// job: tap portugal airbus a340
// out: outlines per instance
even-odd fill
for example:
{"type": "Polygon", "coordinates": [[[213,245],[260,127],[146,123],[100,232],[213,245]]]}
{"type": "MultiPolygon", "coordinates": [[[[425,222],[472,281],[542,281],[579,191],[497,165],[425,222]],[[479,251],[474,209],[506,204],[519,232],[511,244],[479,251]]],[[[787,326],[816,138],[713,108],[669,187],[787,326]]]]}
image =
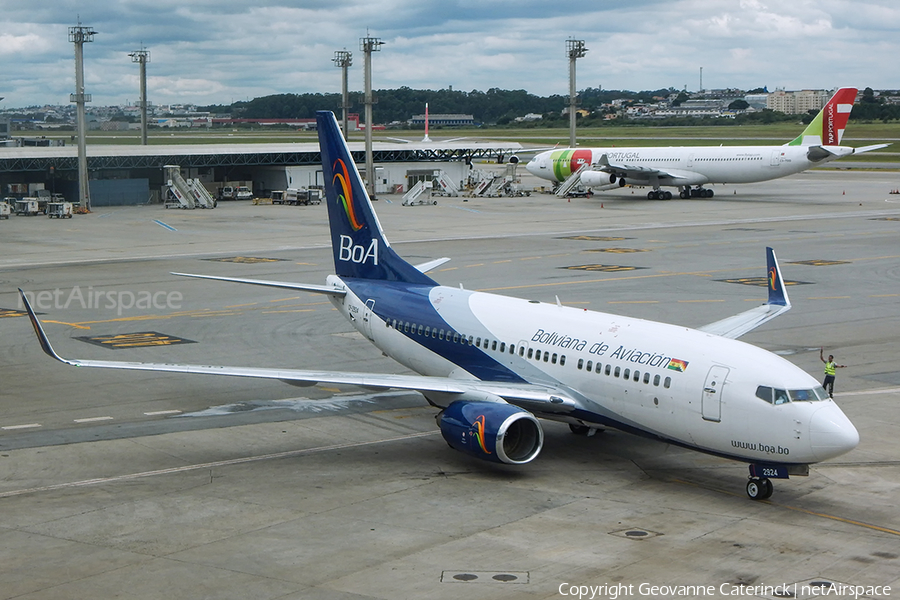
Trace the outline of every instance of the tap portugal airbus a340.
{"type": "Polygon", "coordinates": [[[841,146],[840,142],[856,97],[856,88],[840,88],[802,133],[795,139],[781,146],[721,146],[618,148],[585,148],[550,150],[536,155],[525,167],[531,174],[555,183],[561,183],[572,177],[580,177],[580,184],[596,191],[613,189],[627,185],[652,187],[647,199],[672,199],[672,192],[661,190],[660,187],[677,187],[683,199],[694,197],[711,198],[714,190],[702,186],[709,184],[732,184],[758,182],[784,177],[853,154],[858,154],[886,147],[888,143],[857,148],[841,146]]]}
{"type": "Polygon", "coordinates": [[[318,126],[335,270],[322,285],[184,274],[179,275],[325,294],[350,324],[382,351],[417,374],[407,375],[69,359],[56,354],[23,292],[23,300],[43,350],[55,359],[73,366],[269,378],[296,384],[354,384],[368,389],[416,389],[438,410],[437,423],[450,447],[482,460],[519,465],[535,460],[543,446],[542,418],[567,423],[574,433],[585,434],[602,427],[609,427],[750,464],[749,497],[760,500],[772,494],[771,479],[808,474],[808,465],[846,453],[858,444],[858,431],[813,377],[777,355],[735,339],[791,308],[774,253],[767,249],[769,302],[740,314],[696,329],[444,286],[425,273],[450,259],[443,258],[415,267],[395,253],[384,234],[332,112],[318,112],[318,126]]]}

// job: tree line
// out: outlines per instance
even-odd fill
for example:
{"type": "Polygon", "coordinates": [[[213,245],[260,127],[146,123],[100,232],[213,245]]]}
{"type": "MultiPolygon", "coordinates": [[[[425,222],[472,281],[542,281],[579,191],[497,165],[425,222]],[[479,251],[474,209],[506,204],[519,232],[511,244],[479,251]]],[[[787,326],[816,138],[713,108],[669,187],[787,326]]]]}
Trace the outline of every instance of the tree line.
{"type": "MultiPolygon", "coordinates": [[[[544,127],[565,126],[569,119],[561,114],[568,105],[568,95],[537,96],[524,90],[505,90],[493,88],[486,91],[430,90],[420,90],[402,87],[397,89],[382,89],[374,91],[373,122],[404,125],[414,115],[423,114],[427,102],[431,114],[471,114],[477,124],[524,127],[544,127]],[[528,123],[519,123],[514,120],[529,113],[541,114],[543,119],[528,123]]],[[[237,118],[252,118],[293,119],[314,118],[317,110],[340,112],[341,93],[305,93],[301,94],[277,94],[234,103],[230,105],[215,105],[197,108],[217,114],[228,114],[237,118]]],[[[677,94],[676,103],[687,99],[687,94],[671,88],[644,91],[606,90],[587,88],[579,92],[579,106],[592,112],[591,116],[578,119],[585,125],[602,125],[605,121],[601,108],[615,100],[637,103],[648,103],[677,94]]],[[[735,119],[691,118],[680,117],[648,121],[655,125],[677,125],[755,123],[769,123],[783,121],[796,121],[799,117],[767,110],[737,115],[735,119]]],[[[886,121],[900,120],[900,105],[885,102],[884,95],[876,96],[871,88],[865,88],[861,102],[855,104],[850,119],[862,121],[886,121]]],[[[350,112],[363,113],[362,92],[354,91],[349,94],[350,112]]],[[[616,123],[649,123],[645,120],[631,121],[619,118],[616,123]]],[[[808,121],[815,115],[803,115],[800,120],[808,121]]]]}

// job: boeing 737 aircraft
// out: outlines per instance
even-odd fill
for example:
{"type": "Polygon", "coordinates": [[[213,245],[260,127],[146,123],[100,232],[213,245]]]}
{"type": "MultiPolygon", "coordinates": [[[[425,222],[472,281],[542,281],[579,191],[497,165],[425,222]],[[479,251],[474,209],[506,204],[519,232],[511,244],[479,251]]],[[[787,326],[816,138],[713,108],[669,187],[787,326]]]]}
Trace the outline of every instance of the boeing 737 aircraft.
{"type": "Polygon", "coordinates": [[[580,174],[580,184],[596,191],[613,189],[627,185],[652,187],[647,199],[671,200],[673,192],[661,190],[663,186],[678,187],[682,199],[694,197],[711,198],[714,190],[702,186],[708,184],[732,184],[758,182],[781,178],[853,154],[858,154],[882,148],[890,144],[880,144],[857,148],[841,146],[840,142],[856,97],[856,88],[840,88],[802,133],[795,139],[781,146],[716,146],[628,148],[585,148],[550,150],[536,155],[525,167],[530,173],[555,183],[561,183],[580,174]]]}
{"type": "Polygon", "coordinates": [[[185,274],[180,275],[325,294],[351,325],[388,356],[419,374],[410,375],[128,362],[64,358],[56,354],[23,292],[23,300],[43,350],[54,359],[73,366],[207,374],[276,379],[296,385],[349,384],[375,389],[417,390],[438,409],[437,423],[449,446],[479,459],[516,465],[531,462],[541,452],[544,437],[539,418],[567,423],[575,434],[587,434],[605,426],[750,464],[747,492],[752,499],[768,498],[773,490],[769,479],[808,474],[808,465],[846,453],[858,444],[858,431],[813,377],[777,355],[735,339],[791,308],[774,252],[767,250],[769,292],[768,303],[696,330],[685,327],[444,286],[424,274],[448,258],[414,266],[397,255],[386,238],[332,112],[318,112],[318,127],[336,272],[322,285],[185,274]]]}

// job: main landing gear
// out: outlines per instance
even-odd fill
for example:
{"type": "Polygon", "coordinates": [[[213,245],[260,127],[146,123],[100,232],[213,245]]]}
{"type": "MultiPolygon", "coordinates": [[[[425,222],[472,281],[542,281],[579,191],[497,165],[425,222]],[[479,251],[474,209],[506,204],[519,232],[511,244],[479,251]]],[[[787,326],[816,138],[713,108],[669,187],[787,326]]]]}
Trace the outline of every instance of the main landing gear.
{"type": "Polygon", "coordinates": [[[591,437],[598,432],[603,430],[594,427],[590,427],[586,425],[570,423],[569,426],[571,432],[577,435],[591,437]]]}
{"type": "Polygon", "coordinates": [[[680,194],[679,194],[682,199],[695,198],[712,198],[714,195],[714,190],[705,188],[700,187],[696,188],[682,188],[680,194]]]}
{"type": "Polygon", "coordinates": [[[657,189],[648,192],[647,198],[650,200],[670,200],[673,196],[671,192],[657,189]]]}

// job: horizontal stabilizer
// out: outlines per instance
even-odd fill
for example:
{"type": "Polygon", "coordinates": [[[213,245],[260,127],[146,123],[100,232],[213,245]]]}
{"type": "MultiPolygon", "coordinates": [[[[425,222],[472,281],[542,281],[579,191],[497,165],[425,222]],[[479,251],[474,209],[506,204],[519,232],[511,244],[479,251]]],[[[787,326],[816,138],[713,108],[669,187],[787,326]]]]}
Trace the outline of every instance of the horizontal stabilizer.
{"type": "Polygon", "coordinates": [[[172,272],[173,275],[180,276],[238,283],[294,290],[338,296],[344,296],[347,292],[344,290],[322,285],[287,282],[226,277],[172,272]]]}
{"type": "Polygon", "coordinates": [[[876,144],[858,148],[854,148],[854,154],[860,154],[880,149],[885,148],[891,145],[890,143],[884,143],[880,144],[876,144]]]}
{"type": "Polygon", "coordinates": [[[427,273],[433,270],[451,260],[449,257],[444,257],[416,265],[415,266],[416,269],[423,273],[427,273]]]}

